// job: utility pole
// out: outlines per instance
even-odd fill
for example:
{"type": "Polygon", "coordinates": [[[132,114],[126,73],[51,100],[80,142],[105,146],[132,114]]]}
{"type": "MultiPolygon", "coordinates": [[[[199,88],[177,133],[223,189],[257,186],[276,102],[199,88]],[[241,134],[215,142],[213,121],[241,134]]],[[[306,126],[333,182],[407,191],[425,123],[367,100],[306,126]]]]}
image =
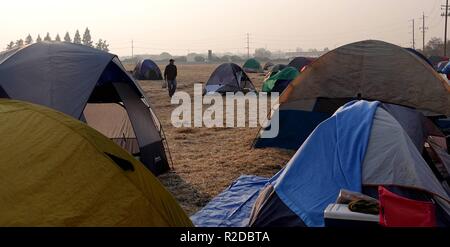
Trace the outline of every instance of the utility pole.
{"type": "Polygon", "coordinates": [[[131,53],[133,59],[134,57],[134,42],[132,39],[131,44],[131,52],[132,54],[131,53]]]}
{"type": "Polygon", "coordinates": [[[445,8],[445,14],[443,13],[440,15],[445,17],[445,23],[444,40],[444,56],[447,56],[447,22],[449,14],[448,12],[449,8],[448,4],[448,0],[446,0],[446,4],[444,7],[442,4],[441,9],[444,8],[445,8]]]}
{"type": "Polygon", "coordinates": [[[415,19],[410,20],[412,21],[412,48],[415,49],[415,19]]]}
{"type": "Polygon", "coordinates": [[[247,33],[247,48],[246,46],[247,52],[247,58],[250,58],[250,35],[251,34],[247,33]]]}
{"type": "Polygon", "coordinates": [[[422,52],[425,52],[425,34],[427,29],[428,29],[425,25],[425,19],[426,17],[424,13],[423,12],[422,19],[423,23],[422,26],[421,31],[422,29],[423,41],[423,48],[422,52]]]}

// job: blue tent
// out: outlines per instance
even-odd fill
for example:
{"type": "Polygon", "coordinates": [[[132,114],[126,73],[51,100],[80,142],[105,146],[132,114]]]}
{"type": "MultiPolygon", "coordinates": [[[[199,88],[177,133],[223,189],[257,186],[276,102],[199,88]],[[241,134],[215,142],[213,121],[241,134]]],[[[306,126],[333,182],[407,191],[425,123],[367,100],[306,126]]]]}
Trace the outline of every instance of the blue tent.
{"type": "Polygon", "coordinates": [[[306,140],[283,170],[271,179],[270,183],[256,199],[249,225],[254,227],[297,226],[305,226],[316,227],[325,226],[324,211],[328,205],[335,203],[341,189],[362,193],[376,198],[378,197],[377,186],[387,186],[398,195],[411,199],[429,201],[431,197],[446,200],[436,204],[436,219],[439,225],[448,225],[450,221],[448,213],[450,199],[443,185],[433,171],[438,165],[426,162],[422,155],[424,142],[430,134],[426,132],[425,117],[414,109],[376,102],[360,101],[353,101],[340,108],[334,115],[320,124],[306,140]]]}
{"type": "MultiPolygon", "coordinates": [[[[285,226],[294,225],[291,221],[295,221],[295,225],[315,226],[323,226],[323,210],[331,203],[335,201],[340,189],[344,188],[354,191],[361,191],[361,164],[364,159],[374,114],[379,104],[378,102],[354,101],[341,108],[337,113],[319,125],[290,161],[285,168],[269,180],[257,177],[242,177],[227,190],[216,198],[202,210],[190,219],[198,226],[245,226],[253,217],[259,220],[272,222],[278,218],[286,217],[286,212],[294,212],[288,221],[279,224],[285,226]],[[270,198],[269,194],[277,194],[277,202],[267,200],[262,203],[256,199],[257,195],[265,199],[270,198]],[[249,210],[254,203],[254,209],[261,207],[263,209],[250,216],[249,210]],[[270,208],[270,217],[265,217],[264,208],[270,208]],[[271,184],[267,189],[262,190],[266,184],[271,184]],[[264,191],[270,188],[275,188],[270,192],[264,191]]],[[[258,222],[259,226],[264,226],[258,222]]]]}
{"type": "Polygon", "coordinates": [[[344,188],[353,191],[361,191],[361,165],[364,159],[372,124],[372,120],[379,103],[377,102],[358,101],[350,103],[330,118],[318,126],[305,143],[287,165],[285,169],[273,182],[275,190],[280,199],[309,226],[323,226],[323,210],[331,203],[335,201],[340,190],[344,188]]]}
{"type": "Polygon", "coordinates": [[[162,80],[162,74],[157,64],[151,60],[150,59],[146,59],[144,60],[140,60],[137,64],[133,72],[133,75],[136,79],[141,80],[162,80]]]}
{"type": "Polygon", "coordinates": [[[285,167],[270,179],[251,176],[241,177],[225,191],[211,201],[207,206],[192,217],[193,222],[198,226],[249,226],[253,227],[326,226],[324,211],[327,206],[336,202],[341,189],[362,193],[378,199],[378,186],[384,186],[400,196],[411,199],[436,202],[436,219],[440,227],[450,225],[450,199],[446,190],[433,171],[438,165],[426,162],[422,155],[424,143],[430,133],[425,133],[428,127],[424,116],[416,110],[400,106],[360,100],[350,102],[342,107],[329,118],[321,123],[307,139],[285,167]]]}
{"type": "MultiPolygon", "coordinates": [[[[276,111],[275,114],[278,114],[279,120],[279,132],[276,138],[258,138],[255,142],[254,147],[257,148],[274,147],[288,149],[297,150],[301,145],[308,137],[311,133],[320,123],[332,115],[328,113],[316,112],[303,111],[289,110],[284,110],[282,111],[276,111]]],[[[271,129],[270,125],[267,129],[271,129]]]]}

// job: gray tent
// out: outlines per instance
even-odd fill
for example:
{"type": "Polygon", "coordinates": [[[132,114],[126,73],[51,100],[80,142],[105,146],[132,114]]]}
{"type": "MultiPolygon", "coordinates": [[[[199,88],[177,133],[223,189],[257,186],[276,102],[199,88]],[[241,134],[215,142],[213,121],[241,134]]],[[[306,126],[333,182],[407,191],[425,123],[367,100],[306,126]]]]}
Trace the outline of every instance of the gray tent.
{"type": "Polygon", "coordinates": [[[450,115],[450,88],[446,81],[423,60],[399,46],[375,40],[367,40],[346,45],[338,48],[322,56],[313,63],[298,77],[291,83],[289,87],[280,97],[280,109],[307,110],[313,109],[318,98],[324,97],[330,99],[359,98],[381,101],[415,108],[427,115],[450,115]]]}
{"type": "Polygon", "coordinates": [[[272,110],[272,115],[279,114],[280,131],[276,138],[258,138],[254,147],[278,147],[292,149],[297,149],[317,125],[336,111],[339,107],[352,100],[359,99],[375,100],[414,108],[428,116],[450,115],[450,87],[447,82],[422,59],[417,56],[398,46],[381,41],[367,40],[346,45],[329,52],[311,63],[296,79],[292,81],[279,97],[279,103],[272,110]]]}
{"type": "Polygon", "coordinates": [[[214,92],[221,93],[231,92],[248,91],[255,91],[255,88],[251,81],[247,75],[242,69],[241,67],[236,64],[232,63],[225,63],[216,68],[210,77],[205,86],[205,93],[210,93],[214,92]]]}
{"type": "Polygon", "coordinates": [[[60,42],[40,42],[31,45],[14,49],[0,53],[0,97],[22,100],[47,106],[86,122],[123,147],[140,158],[143,163],[156,175],[167,171],[169,167],[165,152],[163,134],[159,121],[149,105],[149,101],[140,87],[128,74],[119,60],[115,55],[82,45],[60,42]]]}

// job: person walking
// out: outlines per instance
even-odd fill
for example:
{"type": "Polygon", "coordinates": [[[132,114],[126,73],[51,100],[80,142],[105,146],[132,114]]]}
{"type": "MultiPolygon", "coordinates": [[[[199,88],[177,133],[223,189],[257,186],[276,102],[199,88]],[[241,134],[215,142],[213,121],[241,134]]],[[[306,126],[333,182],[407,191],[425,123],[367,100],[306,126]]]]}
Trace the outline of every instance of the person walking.
{"type": "Polygon", "coordinates": [[[172,97],[176,90],[177,84],[176,80],[177,74],[177,68],[174,63],[175,62],[172,58],[171,60],[170,58],[169,63],[165,68],[164,73],[164,79],[167,83],[168,86],[169,96],[172,97]]]}

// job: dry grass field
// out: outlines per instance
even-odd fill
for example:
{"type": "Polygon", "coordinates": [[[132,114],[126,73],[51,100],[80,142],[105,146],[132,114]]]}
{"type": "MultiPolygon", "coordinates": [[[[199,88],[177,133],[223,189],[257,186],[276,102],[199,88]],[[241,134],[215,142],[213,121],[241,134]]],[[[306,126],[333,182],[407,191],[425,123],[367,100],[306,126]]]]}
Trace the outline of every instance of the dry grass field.
{"type": "MultiPolygon", "coordinates": [[[[174,164],[175,170],[158,178],[176,198],[187,213],[191,215],[203,207],[215,196],[227,187],[237,178],[241,175],[256,175],[269,177],[276,173],[289,159],[294,153],[290,151],[271,149],[250,149],[251,145],[258,131],[258,128],[174,128],[170,120],[172,111],[178,105],[171,105],[169,96],[166,88],[162,88],[160,81],[140,81],[141,86],[147,94],[163,126],[174,164]]],[[[206,82],[213,71],[218,65],[213,63],[203,65],[178,65],[178,91],[184,91],[193,96],[193,83],[206,82]]],[[[262,86],[263,74],[248,74],[258,91],[262,86]]],[[[127,66],[127,70],[131,70],[132,66],[127,66]]]]}

